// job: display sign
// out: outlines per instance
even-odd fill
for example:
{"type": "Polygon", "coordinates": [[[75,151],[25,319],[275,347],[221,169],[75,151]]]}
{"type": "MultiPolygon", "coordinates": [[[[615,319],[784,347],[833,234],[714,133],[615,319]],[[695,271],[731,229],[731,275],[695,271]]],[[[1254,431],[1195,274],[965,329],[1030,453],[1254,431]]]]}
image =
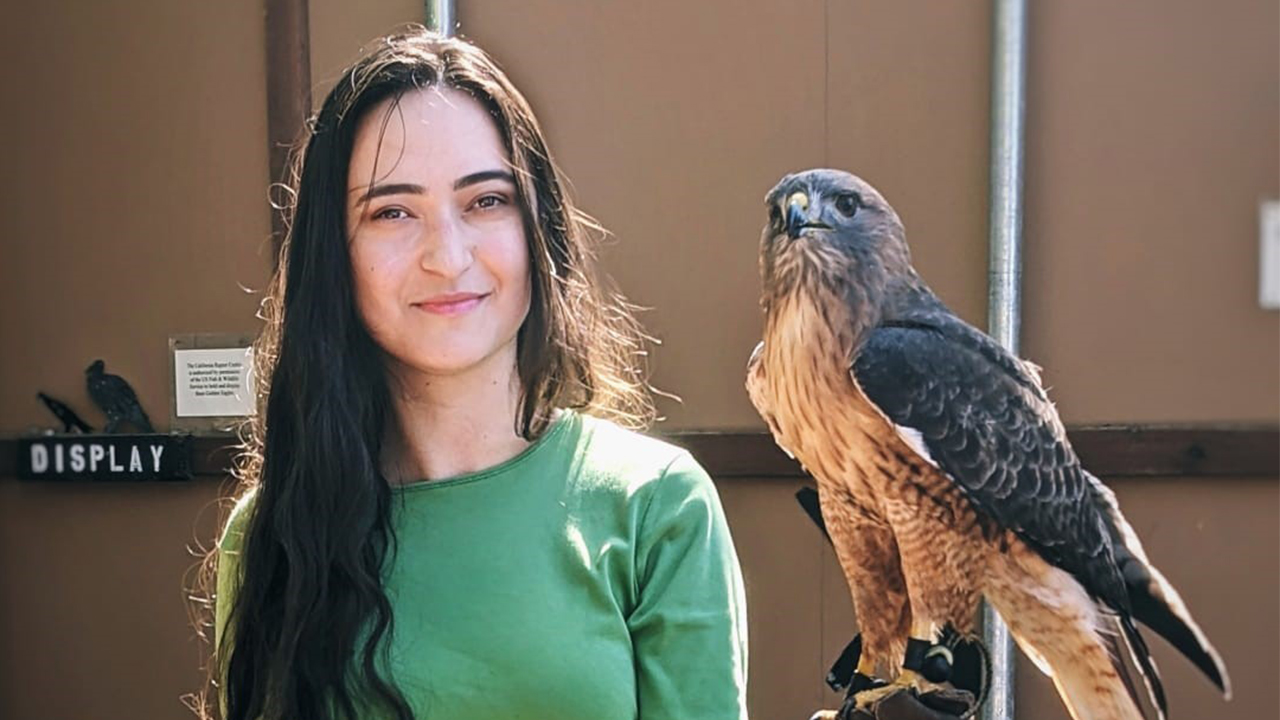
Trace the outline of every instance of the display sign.
{"type": "Polygon", "coordinates": [[[29,480],[184,480],[192,478],[191,435],[142,434],[134,435],[59,435],[18,439],[18,477],[29,480]]]}

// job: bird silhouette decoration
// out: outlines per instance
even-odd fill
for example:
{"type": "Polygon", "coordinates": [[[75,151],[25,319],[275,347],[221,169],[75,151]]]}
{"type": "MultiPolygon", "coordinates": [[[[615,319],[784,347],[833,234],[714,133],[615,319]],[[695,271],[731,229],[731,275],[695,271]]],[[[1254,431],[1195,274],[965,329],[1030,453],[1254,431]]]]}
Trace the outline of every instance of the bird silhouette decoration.
{"type": "Polygon", "coordinates": [[[70,407],[56,399],[42,392],[38,392],[36,397],[63,423],[63,433],[70,433],[74,430],[83,433],[93,433],[93,428],[79,417],[70,407]]]}
{"type": "Polygon", "coordinates": [[[123,423],[128,423],[147,434],[155,432],[133,389],[123,378],[105,372],[104,360],[97,359],[86,370],[87,389],[90,396],[107,417],[108,422],[104,429],[105,433],[113,433],[123,423]]]}

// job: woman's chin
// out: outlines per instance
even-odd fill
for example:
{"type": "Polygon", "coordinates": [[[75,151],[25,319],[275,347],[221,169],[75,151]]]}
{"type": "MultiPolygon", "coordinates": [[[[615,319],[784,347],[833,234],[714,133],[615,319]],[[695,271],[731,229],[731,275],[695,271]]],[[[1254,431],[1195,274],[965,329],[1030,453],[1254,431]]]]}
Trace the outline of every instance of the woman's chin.
{"type": "MultiPolygon", "coordinates": [[[[402,369],[412,374],[427,377],[454,377],[477,373],[499,372],[498,368],[500,353],[487,354],[477,352],[442,355],[436,354],[411,358],[399,358],[398,363],[402,369]]],[[[509,363],[514,365],[514,357],[509,363]]]]}

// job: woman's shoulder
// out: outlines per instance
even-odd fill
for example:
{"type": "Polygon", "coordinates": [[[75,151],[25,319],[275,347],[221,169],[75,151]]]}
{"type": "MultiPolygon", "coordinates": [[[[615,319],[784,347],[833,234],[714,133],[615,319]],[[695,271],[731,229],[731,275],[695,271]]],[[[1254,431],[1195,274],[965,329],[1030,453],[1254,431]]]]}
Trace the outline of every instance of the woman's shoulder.
{"type": "Polygon", "coordinates": [[[667,441],[599,419],[587,418],[584,426],[582,460],[584,471],[574,475],[588,480],[578,487],[597,491],[589,494],[604,499],[602,506],[627,509],[625,515],[639,540],[640,561],[648,562],[650,550],[659,542],[709,542],[708,538],[728,537],[727,523],[716,486],[708,474],[689,451],[667,441]]]}
{"type": "Polygon", "coordinates": [[[657,485],[684,487],[686,492],[712,484],[708,475],[687,450],[669,442],[641,431],[625,427],[611,420],[582,414],[583,429],[579,455],[583,472],[595,482],[606,484],[629,495],[652,493],[657,485]]]}

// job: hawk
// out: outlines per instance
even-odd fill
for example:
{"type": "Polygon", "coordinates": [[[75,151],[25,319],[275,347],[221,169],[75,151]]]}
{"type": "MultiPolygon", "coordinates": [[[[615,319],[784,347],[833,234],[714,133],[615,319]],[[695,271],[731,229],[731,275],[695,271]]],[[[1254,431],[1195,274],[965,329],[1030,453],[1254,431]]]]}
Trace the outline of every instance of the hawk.
{"type": "Polygon", "coordinates": [[[1149,560],[1111,491],[1081,465],[1035,368],[951,313],[912,268],[903,225],[894,210],[870,184],[843,171],[818,169],[785,176],[766,196],[769,217],[761,241],[763,338],[748,362],[747,391],[778,444],[817,480],[821,510],[856,609],[863,644],[853,684],[859,708],[903,689],[929,690],[948,678],[950,637],[973,638],[979,601],[984,597],[1006,621],[1017,644],[1052,681],[1075,720],[1138,720],[1167,712],[1161,682],[1135,619],[1167,639],[1230,698],[1226,667],[1173,588],[1149,560]],[[888,687],[873,687],[875,677],[887,670],[888,687]]]}

